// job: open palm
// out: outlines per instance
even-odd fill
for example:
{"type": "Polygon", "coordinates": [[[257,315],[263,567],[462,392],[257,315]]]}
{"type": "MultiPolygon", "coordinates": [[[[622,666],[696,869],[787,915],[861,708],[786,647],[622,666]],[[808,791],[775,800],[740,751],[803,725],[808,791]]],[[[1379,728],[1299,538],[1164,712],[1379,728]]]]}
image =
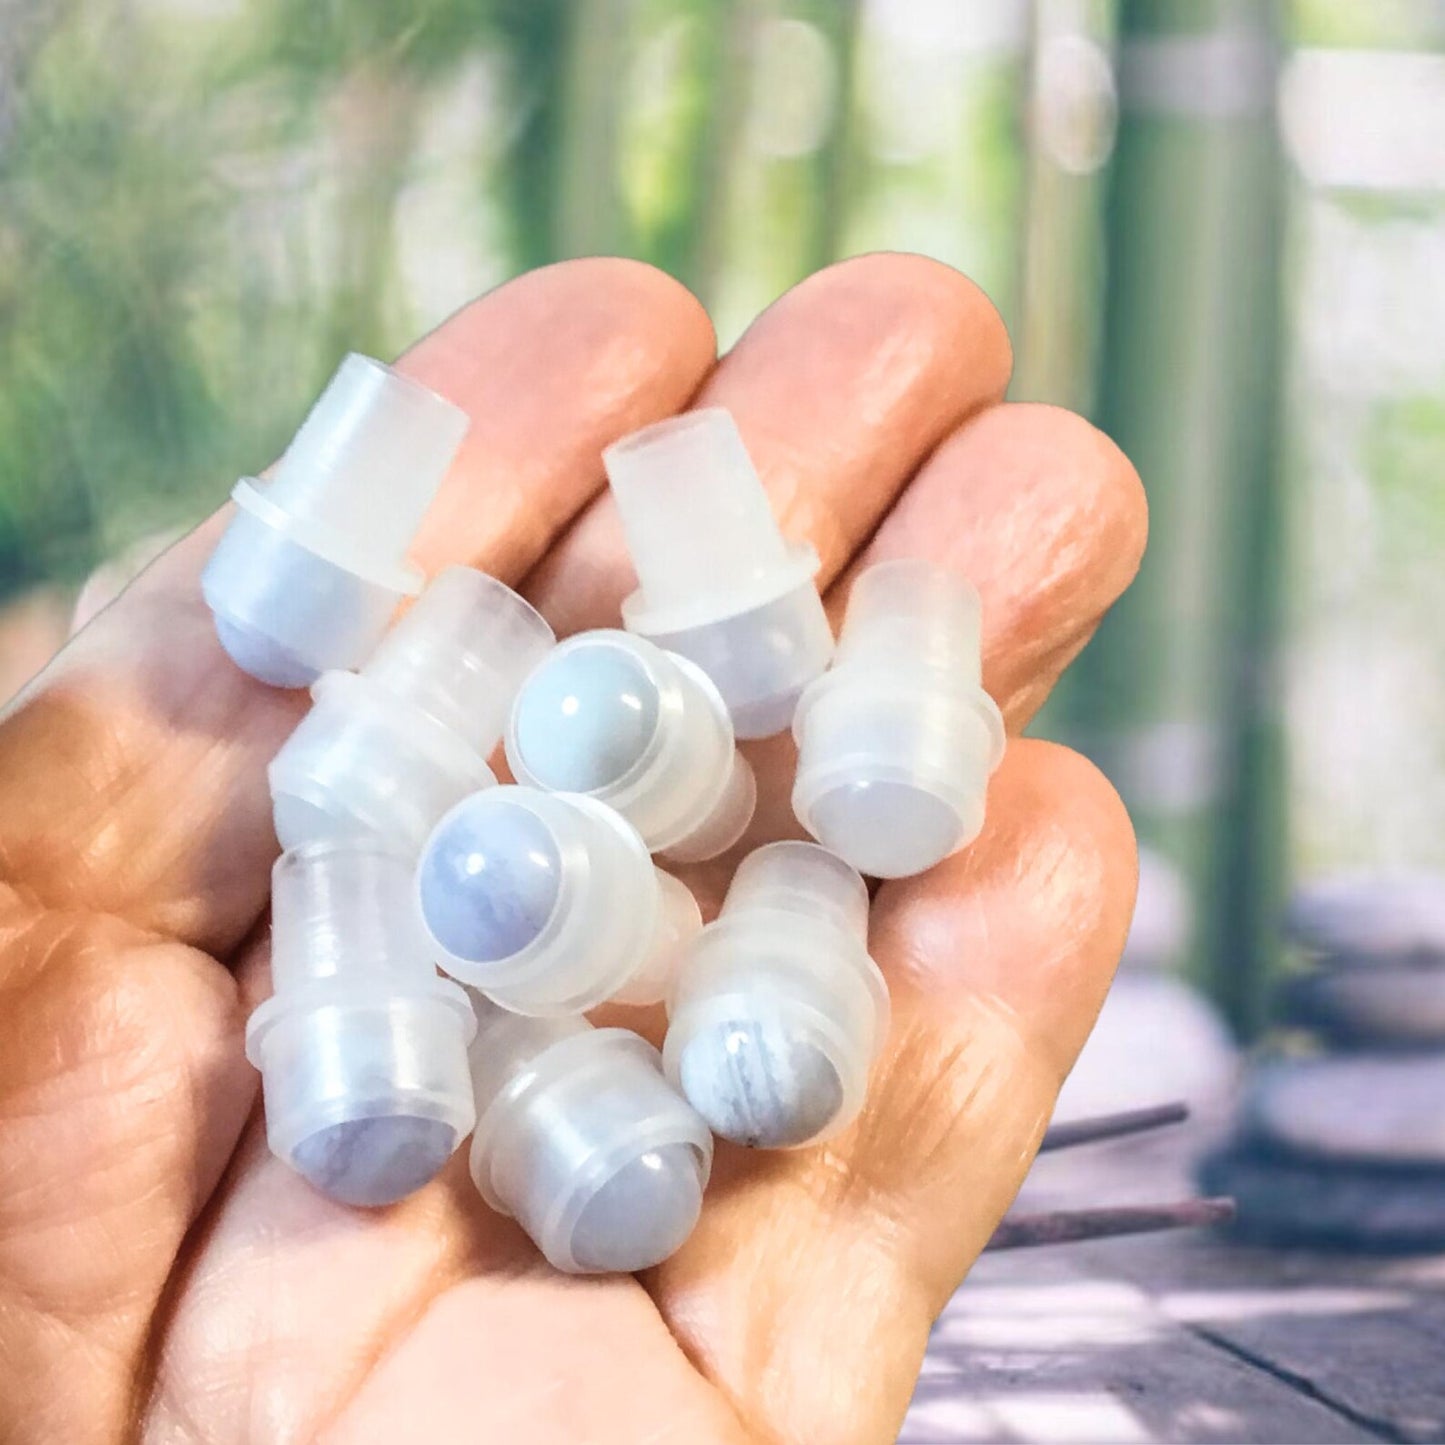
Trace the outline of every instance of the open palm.
{"type": "MultiPolygon", "coordinates": [[[[243,1020],[268,987],[264,911],[274,850],[264,767],[307,703],[238,674],[218,648],[196,583],[221,517],[168,551],[10,706],[0,739],[0,1438],[60,1445],[142,1438],[169,1441],[805,1442],[828,1445],[891,1440],[910,1397],[930,1323],[1011,1200],[1107,987],[1131,911],[1136,866],[1129,823],[1108,785],[1078,756],[1041,742],[1014,742],[991,790],[988,828],[973,847],[924,876],[877,892],[871,946],[894,992],[893,1028],[861,1120],[827,1146],[772,1156],[721,1146],[700,1228],[676,1258],[638,1278],[574,1279],[551,1272],[515,1226],[485,1209],[456,1158],[442,1179],[392,1209],[353,1212],[322,1199],[266,1153],[255,1075],[242,1057],[243,1020]]],[[[1134,573],[1146,528],[1138,480],[1115,446],[1079,418],[1050,408],[1001,404],[1011,357],[998,315],[969,281],[918,257],[880,256],[847,262],[813,277],[772,307],[722,361],[698,303],[664,275],[627,261],[582,260],[530,274],[476,302],[411,351],[399,365],[470,412],[474,426],[414,552],[426,570],[465,561],[523,587],[561,634],[614,621],[632,576],[601,474],[600,449],[624,433],[703,399],[734,411],[787,532],[817,546],[832,611],[860,560],[919,555],[959,568],[984,595],[986,682],[1017,733],[1134,573]]],[[[797,830],[787,813],[789,745],[778,738],[751,750],[765,801],[754,839],[797,830]]],[[[722,882],[714,868],[690,880],[714,904],[722,882]]]]}

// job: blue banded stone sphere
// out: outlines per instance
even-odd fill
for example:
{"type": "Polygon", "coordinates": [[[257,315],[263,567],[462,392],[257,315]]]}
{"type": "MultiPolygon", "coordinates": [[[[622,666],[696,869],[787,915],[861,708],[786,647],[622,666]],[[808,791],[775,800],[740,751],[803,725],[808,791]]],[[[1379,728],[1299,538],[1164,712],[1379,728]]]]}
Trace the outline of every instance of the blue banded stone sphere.
{"type": "Polygon", "coordinates": [[[290,1160],[299,1173],[320,1192],[342,1204],[361,1207],[381,1207],[404,1199],[435,1177],[450,1158],[458,1141],[456,1129],[443,1121],[419,1116],[391,1115],[344,1121],[322,1129],[303,1139],[295,1148],[290,1160]]]}
{"type": "Polygon", "coordinates": [[[530,677],[519,698],[513,726],[513,743],[524,765],[544,788],[589,794],[622,778],[641,758],[656,730],[659,712],[659,691],[640,661],[624,648],[603,639],[556,653],[530,677]]]}
{"type": "Polygon", "coordinates": [[[484,792],[455,810],[429,841],[418,866],[419,898],[423,919],[434,940],[454,957],[473,963],[495,962],[512,957],[533,942],[543,930],[556,906],[560,885],[562,860],[549,828],[527,809],[484,792]]]}
{"type": "Polygon", "coordinates": [[[679,1081],[688,1100],[718,1136],[749,1147],[769,1149],[799,1146],[825,1131],[843,1106],[843,1085],[835,1067],[818,1045],[794,1035],[778,1020],[738,1018],[703,1031],[686,1045],[680,1058],[679,1081]]]}

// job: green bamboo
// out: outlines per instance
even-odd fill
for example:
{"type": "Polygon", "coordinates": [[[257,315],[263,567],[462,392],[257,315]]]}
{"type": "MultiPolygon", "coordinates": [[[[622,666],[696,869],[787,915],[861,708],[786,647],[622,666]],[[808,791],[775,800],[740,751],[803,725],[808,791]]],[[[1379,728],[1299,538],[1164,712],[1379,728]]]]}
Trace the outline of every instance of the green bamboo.
{"type": "Polygon", "coordinates": [[[1015,400],[1045,401],[1085,413],[1092,409],[1097,371],[1103,273],[1102,216],[1102,170],[1111,147],[1115,116],[1107,53],[1114,11],[1108,0],[1036,0],[1031,11],[1025,194],[1022,223],[1018,312],[1013,335],[1016,361],[1010,395],[1015,400]],[[1068,82],[1067,97],[1058,93],[1060,79],[1068,82]],[[1063,78],[1058,67],[1070,64],[1072,73],[1063,78]]]}
{"type": "Polygon", "coordinates": [[[555,209],[560,180],[564,111],[563,96],[567,70],[567,27],[569,6],[562,0],[494,0],[494,21],[509,70],[509,107],[517,117],[517,129],[498,182],[510,228],[510,267],[520,271],[555,260],[555,209]]]}
{"type": "Polygon", "coordinates": [[[398,199],[409,176],[417,126],[425,95],[414,77],[401,68],[373,64],[359,67],[340,82],[335,108],[340,118],[337,128],[338,252],[328,302],[327,353],[342,354],[351,349],[384,356],[396,350],[406,319],[395,316],[395,212],[398,199]]]}
{"type": "Polygon", "coordinates": [[[814,157],[816,195],[809,224],[804,265],[809,273],[836,261],[841,254],[854,168],[857,163],[857,102],[858,48],[862,14],[861,0],[816,0],[809,13],[826,38],[833,57],[837,80],[828,132],[814,157]]]}
{"type": "Polygon", "coordinates": [[[555,165],[556,189],[549,242],[549,259],[628,252],[631,248],[620,197],[617,150],[619,120],[630,48],[630,0],[592,0],[569,7],[566,27],[560,125],[556,140],[560,152],[555,165]]]}
{"type": "Polygon", "coordinates": [[[1279,567],[1278,482],[1274,466],[1279,167],[1272,113],[1272,43],[1266,8],[1252,0],[1179,0],[1170,6],[1127,0],[1121,11],[1122,65],[1121,120],[1106,215],[1108,266],[1099,420],[1138,466],[1151,500],[1151,546],[1137,584],[1108,620],[1086,657],[1074,695],[1075,722],[1124,792],[1142,839],[1172,859],[1190,882],[1200,906],[1189,961],[1243,1033],[1259,1026],[1282,849],[1271,685],[1275,628],[1274,579],[1279,567]]]}
{"type": "Polygon", "coordinates": [[[752,52],[761,13],[759,0],[729,0],[709,6],[710,18],[705,18],[706,55],[698,82],[705,97],[696,140],[694,205],[681,258],[680,277],[707,305],[714,301],[725,259],[728,226],[745,144],[744,118],[752,52]]]}

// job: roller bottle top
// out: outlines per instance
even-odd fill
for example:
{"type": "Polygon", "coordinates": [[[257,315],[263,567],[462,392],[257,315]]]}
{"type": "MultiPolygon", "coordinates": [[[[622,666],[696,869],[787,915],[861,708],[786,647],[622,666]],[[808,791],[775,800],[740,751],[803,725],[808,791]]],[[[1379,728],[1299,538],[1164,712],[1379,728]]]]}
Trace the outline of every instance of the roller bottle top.
{"type": "Polygon", "coordinates": [[[495,1210],[514,1216],[555,1267],[571,1273],[631,1272],[657,1264],[681,1247],[697,1222],[712,1159],[712,1139],[704,1122],[664,1080],[657,1051],[636,1035],[620,1029],[597,1029],[581,1018],[530,1018],[507,1013],[474,994],[479,1027],[470,1055],[478,1118],[470,1155],[470,1172],[480,1193],[495,1210]]]}
{"type": "Polygon", "coordinates": [[[268,1145],[273,1153],[324,1194],[347,1205],[383,1206],[406,1196],[433,1179],[474,1123],[475,1111],[467,1065],[467,1044],[475,1029],[475,1018],[463,990],[438,977],[410,905],[410,866],[407,857],[375,839],[313,844],[283,855],[273,871],[273,996],[254,1010],[246,1029],[246,1054],[262,1075],[268,1145]]]}
{"type": "Polygon", "coordinates": [[[721,408],[686,413],[641,430],[611,446],[603,456],[640,586],[623,604],[624,626],[693,661],[713,679],[729,708],[739,737],[762,737],[786,727],[799,691],[825,667],[833,642],[813,578],[820,562],[811,545],[785,541],[731,414],[721,408]]]}
{"type": "Polygon", "coordinates": [[[522,679],[553,644],[551,628],[520,596],[493,578],[467,567],[444,570],[382,641],[360,672],[328,671],[313,687],[314,705],[268,767],[276,835],[288,849],[321,838],[373,832],[418,851],[437,819],[464,796],[497,782],[486,761],[499,740],[511,701],[522,679]]]}
{"type": "Polygon", "coordinates": [[[988,779],[1002,759],[1006,738],[1001,712],[982,686],[980,601],[972,586],[948,569],[923,561],[900,559],[868,567],[854,582],[832,667],[803,692],[792,723],[799,756],[793,798],[794,812],[811,834],[867,875],[894,879],[921,873],[973,839],[982,828],[988,779]]]}
{"type": "Polygon", "coordinates": [[[304,686],[326,669],[357,667],[372,650],[401,598],[419,591],[421,576],[406,564],[406,554],[469,425],[465,413],[427,388],[374,360],[354,354],[347,357],[309,414],[268,481],[244,478],[232,492],[237,511],[203,574],[202,587],[224,646],[242,669],[277,686],[304,686]]]}
{"type": "Polygon", "coordinates": [[[264,1028],[264,1015],[288,1006],[297,995],[319,1000],[330,991],[350,998],[367,991],[424,993],[466,1010],[468,1004],[460,988],[438,975],[428,940],[416,916],[412,888],[413,860],[382,837],[320,841],[281,854],[272,869],[272,998],[252,1015],[253,1030],[264,1028]]]}
{"type": "Polygon", "coordinates": [[[404,563],[405,555],[469,427],[466,413],[418,382],[371,358],[349,353],[307,417],[267,482],[244,478],[234,492],[238,504],[338,567],[400,594],[411,595],[421,589],[421,574],[404,563]]]}
{"type": "Polygon", "coordinates": [[[718,1135],[751,1147],[790,1148],[815,1142],[848,1125],[862,1106],[870,1066],[886,1034],[889,1006],[886,983],[866,950],[867,893],[857,871],[815,843],[781,842],[756,850],[741,863],[717,920],[700,934],[676,975],[664,1052],[666,1073],[718,1135]]]}
{"type": "Polygon", "coordinates": [[[502,786],[477,793],[454,807],[438,824],[423,848],[416,872],[417,908],[443,970],[510,1010],[535,1016],[580,1012],[610,998],[641,1004],[662,998],[677,954],[701,926],[697,905],[683,884],[655,867],[639,835],[622,817],[598,801],[577,795],[544,793],[525,786],[502,786]]]}
{"type": "Polygon", "coordinates": [[[587,795],[615,809],[637,829],[650,850],[680,861],[698,861],[718,855],[738,840],[751,818],[757,793],[752,771],[736,750],[727,708],[711,681],[695,665],[637,636],[612,629],[578,633],[551,652],[526,680],[516,699],[508,729],[507,758],[517,780],[538,787],[587,795]]]}
{"type": "Polygon", "coordinates": [[[550,626],[528,602],[500,581],[475,569],[456,565],[441,572],[397,624],[391,628],[361,670],[361,676],[439,722],[485,757],[501,741],[513,700],[524,679],[552,648],[556,639],[550,626]]]}

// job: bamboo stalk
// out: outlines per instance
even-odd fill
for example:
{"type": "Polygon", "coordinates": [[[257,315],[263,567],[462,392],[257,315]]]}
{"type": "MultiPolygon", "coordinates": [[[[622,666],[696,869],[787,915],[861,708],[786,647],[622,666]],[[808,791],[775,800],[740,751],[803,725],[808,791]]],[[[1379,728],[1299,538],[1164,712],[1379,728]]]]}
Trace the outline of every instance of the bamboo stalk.
{"type": "Polygon", "coordinates": [[[1246,1037],[1261,1023],[1272,912],[1278,905],[1280,826],[1271,728],[1274,602],[1281,562],[1274,455],[1279,169],[1272,109],[1274,48],[1267,6],[1252,0],[1181,0],[1169,6],[1126,0],[1121,9],[1120,124],[1106,212],[1109,268],[1098,420],[1136,464],[1150,495],[1151,544],[1137,583],[1110,616],[1084,658],[1070,697],[1080,745],[1097,756],[1124,796],[1141,838],[1181,869],[1200,904],[1189,961],[1246,1037]]]}
{"type": "Polygon", "coordinates": [[[814,157],[819,190],[809,227],[805,264],[808,271],[818,270],[838,259],[842,252],[853,168],[855,164],[858,49],[862,7],[861,0],[835,0],[815,12],[815,20],[829,41],[837,69],[838,85],[834,100],[834,111],[827,138],[814,157]]]}
{"type": "Polygon", "coordinates": [[[760,0],[733,0],[732,4],[713,11],[716,47],[707,82],[709,121],[702,136],[690,237],[680,278],[708,305],[715,301],[724,266],[729,218],[745,149],[745,109],[757,29],[763,14],[760,0]]]}

